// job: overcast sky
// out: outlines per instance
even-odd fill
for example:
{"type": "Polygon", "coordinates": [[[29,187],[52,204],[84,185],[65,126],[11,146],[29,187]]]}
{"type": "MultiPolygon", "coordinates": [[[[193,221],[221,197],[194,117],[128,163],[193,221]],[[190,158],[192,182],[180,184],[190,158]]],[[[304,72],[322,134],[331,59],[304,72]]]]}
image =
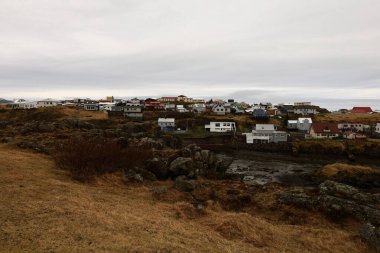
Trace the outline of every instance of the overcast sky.
{"type": "Polygon", "coordinates": [[[11,0],[0,0],[0,97],[10,98],[23,97],[91,97],[98,98],[110,95],[122,97],[135,96],[186,95],[196,97],[234,97],[248,102],[310,100],[330,103],[335,99],[346,101],[354,100],[380,107],[380,0],[190,0],[35,0],[31,1],[11,0]]]}

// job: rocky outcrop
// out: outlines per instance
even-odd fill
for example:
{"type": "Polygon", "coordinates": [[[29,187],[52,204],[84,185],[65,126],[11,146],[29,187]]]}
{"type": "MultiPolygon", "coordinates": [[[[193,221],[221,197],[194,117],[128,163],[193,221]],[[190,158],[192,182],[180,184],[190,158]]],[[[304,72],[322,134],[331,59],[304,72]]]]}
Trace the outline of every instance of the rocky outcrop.
{"type": "Polygon", "coordinates": [[[145,163],[145,169],[149,171],[154,174],[157,178],[163,180],[168,178],[168,167],[167,162],[165,159],[157,158],[152,158],[154,159],[147,160],[145,163]]]}
{"type": "Polygon", "coordinates": [[[0,129],[5,129],[9,124],[10,126],[10,122],[8,121],[0,121],[0,129]]]}
{"type": "Polygon", "coordinates": [[[195,175],[195,167],[194,162],[192,158],[182,157],[178,157],[170,163],[169,168],[169,174],[173,177],[184,175],[192,177],[196,176],[195,175]]]}
{"type": "Polygon", "coordinates": [[[295,192],[290,192],[280,194],[278,199],[279,203],[294,205],[299,207],[317,210],[334,217],[338,217],[351,216],[364,221],[368,221],[376,225],[380,225],[380,217],[379,200],[377,195],[360,192],[357,188],[343,184],[327,180],[319,186],[319,193],[316,195],[310,195],[303,192],[293,193],[295,192]]]}
{"type": "Polygon", "coordinates": [[[145,180],[147,180],[152,181],[157,179],[155,175],[151,172],[145,169],[144,169],[136,167],[133,169],[124,170],[124,178],[128,180],[129,181],[141,183],[145,180]]]}
{"type": "Polygon", "coordinates": [[[375,252],[380,252],[380,227],[376,227],[369,223],[363,225],[360,230],[359,233],[361,237],[369,246],[375,250],[375,252]]]}
{"type": "Polygon", "coordinates": [[[203,150],[195,145],[190,145],[178,151],[177,157],[170,162],[169,167],[169,172],[170,176],[174,176],[185,175],[189,177],[204,176],[210,178],[224,178],[226,171],[234,159],[225,155],[215,154],[208,150],[203,150]]]}
{"type": "Polygon", "coordinates": [[[190,192],[196,189],[197,185],[197,181],[189,178],[185,176],[179,176],[175,179],[174,184],[175,188],[180,191],[186,192],[190,192]]]}
{"type": "Polygon", "coordinates": [[[19,148],[26,149],[31,149],[37,152],[39,152],[47,154],[49,153],[49,150],[45,147],[37,144],[37,143],[25,141],[20,141],[22,142],[18,142],[17,145],[19,148]]]}

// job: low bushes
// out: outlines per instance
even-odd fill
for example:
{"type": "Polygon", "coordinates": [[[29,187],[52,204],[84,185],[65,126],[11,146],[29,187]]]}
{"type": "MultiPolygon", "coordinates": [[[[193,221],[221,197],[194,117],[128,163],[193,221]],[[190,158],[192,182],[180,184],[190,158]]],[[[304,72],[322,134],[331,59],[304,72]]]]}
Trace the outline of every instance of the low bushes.
{"type": "Polygon", "coordinates": [[[302,153],[328,154],[341,155],[345,152],[345,146],[342,142],[338,141],[330,140],[308,140],[310,141],[294,142],[293,145],[293,149],[297,150],[297,152],[302,153]]]}
{"type": "Polygon", "coordinates": [[[74,179],[84,182],[92,181],[97,176],[105,173],[109,173],[125,169],[129,169],[140,166],[143,166],[145,161],[151,158],[152,154],[151,150],[131,147],[123,148],[117,141],[104,138],[92,138],[86,139],[82,137],[75,138],[72,138],[60,145],[54,157],[57,164],[60,168],[68,170],[74,179]]]}

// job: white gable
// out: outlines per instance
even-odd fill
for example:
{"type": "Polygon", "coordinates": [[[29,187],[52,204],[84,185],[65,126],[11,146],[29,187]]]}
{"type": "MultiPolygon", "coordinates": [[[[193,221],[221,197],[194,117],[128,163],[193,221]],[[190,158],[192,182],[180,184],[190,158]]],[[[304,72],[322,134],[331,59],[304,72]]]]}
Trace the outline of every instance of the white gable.
{"type": "Polygon", "coordinates": [[[174,123],[175,122],[175,118],[159,118],[158,121],[160,123],[174,123]]]}
{"type": "Polygon", "coordinates": [[[256,124],[256,131],[262,130],[267,131],[274,131],[275,129],[274,125],[272,124],[256,124]]]}
{"type": "Polygon", "coordinates": [[[312,119],[310,118],[298,118],[298,122],[301,123],[312,123],[312,119]]]}

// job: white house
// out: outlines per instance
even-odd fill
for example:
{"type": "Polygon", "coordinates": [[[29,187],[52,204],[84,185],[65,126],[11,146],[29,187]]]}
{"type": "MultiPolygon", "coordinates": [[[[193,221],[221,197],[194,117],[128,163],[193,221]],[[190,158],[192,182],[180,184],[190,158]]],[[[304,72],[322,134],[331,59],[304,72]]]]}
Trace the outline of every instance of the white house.
{"type": "Polygon", "coordinates": [[[250,133],[244,133],[242,134],[246,136],[246,143],[250,144],[257,143],[270,143],[287,142],[287,133],[283,131],[277,131],[274,125],[272,124],[256,124],[255,129],[250,133]]]}
{"type": "Polygon", "coordinates": [[[235,122],[210,122],[210,124],[206,124],[205,127],[205,129],[211,132],[218,132],[223,133],[232,132],[236,132],[236,127],[235,122]]]}
{"type": "Polygon", "coordinates": [[[193,99],[183,95],[179,95],[181,96],[178,96],[176,101],[180,102],[191,103],[193,102],[193,99]]]}
{"type": "Polygon", "coordinates": [[[218,115],[224,115],[226,114],[226,110],[224,106],[220,105],[215,105],[212,109],[213,112],[218,115]]]}
{"type": "Polygon", "coordinates": [[[288,120],[287,123],[287,129],[297,129],[297,124],[298,120],[288,120]]]}
{"type": "Polygon", "coordinates": [[[340,132],[337,124],[328,122],[319,122],[317,123],[313,123],[310,129],[310,137],[314,139],[330,139],[339,137],[339,134],[340,132]]]}
{"type": "Polygon", "coordinates": [[[198,104],[194,104],[192,107],[192,111],[196,113],[202,113],[206,111],[206,107],[205,104],[199,103],[198,104]]]}
{"type": "Polygon", "coordinates": [[[375,132],[380,134],[380,123],[377,123],[376,125],[375,132]]]}
{"type": "Polygon", "coordinates": [[[13,109],[30,109],[37,108],[37,103],[35,102],[19,101],[21,102],[16,102],[9,104],[9,108],[10,107],[13,109]]]}
{"type": "Polygon", "coordinates": [[[116,104],[117,103],[109,102],[102,102],[100,103],[99,104],[99,110],[104,111],[112,111],[112,109],[116,104]]]}
{"type": "Polygon", "coordinates": [[[171,103],[169,103],[165,104],[165,107],[164,107],[166,111],[175,111],[176,107],[176,105],[171,103]]]}
{"type": "Polygon", "coordinates": [[[124,108],[124,116],[130,118],[138,119],[142,119],[143,117],[142,109],[142,105],[133,103],[127,103],[125,107],[124,108]]]}
{"type": "Polygon", "coordinates": [[[351,131],[362,132],[369,128],[371,126],[360,123],[339,123],[338,125],[338,129],[342,131],[351,131]]]}
{"type": "Polygon", "coordinates": [[[297,123],[297,129],[300,131],[304,131],[308,132],[309,131],[312,124],[312,119],[310,118],[298,118],[297,123]]]}
{"type": "Polygon", "coordinates": [[[158,118],[158,124],[161,129],[162,130],[167,131],[174,130],[175,126],[175,118],[158,118]]]}
{"type": "Polygon", "coordinates": [[[303,105],[299,106],[294,106],[294,114],[307,115],[313,115],[317,113],[316,107],[314,106],[303,105]]]}
{"type": "Polygon", "coordinates": [[[185,107],[184,109],[184,105],[177,105],[176,107],[176,111],[181,113],[185,112],[189,112],[188,111],[185,107]]]}
{"type": "Polygon", "coordinates": [[[99,109],[99,105],[97,104],[84,104],[84,110],[89,111],[98,111],[99,109]]]}
{"type": "Polygon", "coordinates": [[[60,102],[61,101],[50,99],[48,97],[48,99],[37,101],[37,106],[38,108],[43,107],[48,107],[57,106],[60,102]]]}

